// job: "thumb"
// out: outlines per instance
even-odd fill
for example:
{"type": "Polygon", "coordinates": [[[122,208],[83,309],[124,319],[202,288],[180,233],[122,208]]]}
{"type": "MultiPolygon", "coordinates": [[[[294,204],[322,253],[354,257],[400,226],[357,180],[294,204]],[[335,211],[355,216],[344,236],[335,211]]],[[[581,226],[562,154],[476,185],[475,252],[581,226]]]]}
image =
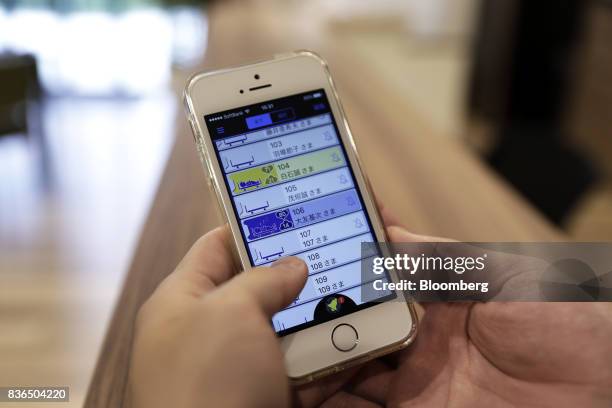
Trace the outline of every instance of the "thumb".
{"type": "Polygon", "coordinates": [[[254,298],[266,315],[271,316],[293,301],[298,295],[306,282],[307,274],[307,266],[301,259],[294,257],[285,257],[275,262],[269,267],[260,267],[250,270],[238,275],[220,289],[234,293],[245,291],[254,298]]]}
{"type": "Polygon", "coordinates": [[[390,241],[393,242],[451,242],[454,241],[448,238],[423,235],[413,233],[404,228],[400,226],[394,225],[387,227],[386,231],[390,241]]]}

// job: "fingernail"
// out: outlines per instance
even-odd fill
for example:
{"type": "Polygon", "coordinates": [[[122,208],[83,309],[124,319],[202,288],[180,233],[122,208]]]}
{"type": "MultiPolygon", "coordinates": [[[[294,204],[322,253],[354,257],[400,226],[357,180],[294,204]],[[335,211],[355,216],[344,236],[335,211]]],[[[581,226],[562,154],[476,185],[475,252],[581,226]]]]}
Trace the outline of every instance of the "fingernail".
{"type": "Polygon", "coordinates": [[[271,264],[272,267],[276,267],[280,266],[297,272],[304,272],[306,266],[305,262],[300,259],[296,257],[283,257],[271,264]]]}

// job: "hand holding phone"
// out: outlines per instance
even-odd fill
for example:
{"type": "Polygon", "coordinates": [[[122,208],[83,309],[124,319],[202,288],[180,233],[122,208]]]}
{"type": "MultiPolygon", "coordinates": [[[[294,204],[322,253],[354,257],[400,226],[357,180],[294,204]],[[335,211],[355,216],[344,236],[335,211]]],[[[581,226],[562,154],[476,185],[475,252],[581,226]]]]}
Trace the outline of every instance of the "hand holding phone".
{"type": "MultiPolygon", "coordinates": [[[[494,303],[433,303],[428,305],[418,343],[413,348],[315,382],[297,388],[294,395],[303,407],[313,407],[321,404],[351,406],[361,403],[397,406],[404,404],[440,405],[449,401],[464,406],[524,405],[527,397],[529,403],[563,406],[610,406],[612,375],[604,369],[610,365],[612,326],[608,320],[609,305],[601,303],[494,303]],[[462,389],[470,392],[449,393],[449,389],[462,389]],[[533,347],[541,343],[550,347],[533,347]]],[[[225,227],[212,231],[196,243],[177,268],[157,289],[138,315],[130,369],[130,401],[133,408],[217,406],[288,406],[290,401],[290,392],[281,350],[268,319],[301,290],[306,277],[305,265],[297,263],[297,270],[281,264],[271,269],[263,267],[229,280],[233,274],[229,230],[225,227]],[[270,297],[266,293],[271,286],[279,297],[270,297]]],[[[446,239],[414,235],[397,226],[387,228],[391,242],[420,242],[446,239]]]]}
{"type": "Polygon", "coordinates": [[[210,231],[194,245],[173,273],[169,275],[139,311],[136,327],[130,367],[130,406],[151,408],[166,407],[284,406],[290,402],[289,386],[278,342],[268,323],[272,315],[290,302],[301,291],[307,275],[305,264],[296,258],[285,258],[271,268],[259,268],[233,278],[234,269],[227,226],[210,231]],[[270,296],[269,290],[273,290],[275,296],[270,296]]]}

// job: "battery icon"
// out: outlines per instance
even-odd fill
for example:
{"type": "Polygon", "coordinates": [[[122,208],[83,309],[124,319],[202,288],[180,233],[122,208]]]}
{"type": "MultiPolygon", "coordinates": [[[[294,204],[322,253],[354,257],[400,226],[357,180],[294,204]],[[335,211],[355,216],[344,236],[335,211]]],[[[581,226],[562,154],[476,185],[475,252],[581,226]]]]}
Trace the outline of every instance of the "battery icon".
{"type": "Polygon", "coordinates": [[[323,95],[319,92],[315,93],[311,96],[314,98],[319,98],[323,95]]]}

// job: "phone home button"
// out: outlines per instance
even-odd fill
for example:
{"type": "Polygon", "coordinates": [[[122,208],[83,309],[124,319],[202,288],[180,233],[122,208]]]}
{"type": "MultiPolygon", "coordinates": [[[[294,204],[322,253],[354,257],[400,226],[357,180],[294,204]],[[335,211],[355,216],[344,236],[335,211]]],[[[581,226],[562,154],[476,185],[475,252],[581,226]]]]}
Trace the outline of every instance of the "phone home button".
{"type": "Polygon", "coordinates": [[[348,324],[343,323],[336,326],[333,330],[331,336],[332,343],[337,350],[341,351],[346,352],[350,351],[356,347],[358,342],[358,334],[355,328],[348,324]]]}

